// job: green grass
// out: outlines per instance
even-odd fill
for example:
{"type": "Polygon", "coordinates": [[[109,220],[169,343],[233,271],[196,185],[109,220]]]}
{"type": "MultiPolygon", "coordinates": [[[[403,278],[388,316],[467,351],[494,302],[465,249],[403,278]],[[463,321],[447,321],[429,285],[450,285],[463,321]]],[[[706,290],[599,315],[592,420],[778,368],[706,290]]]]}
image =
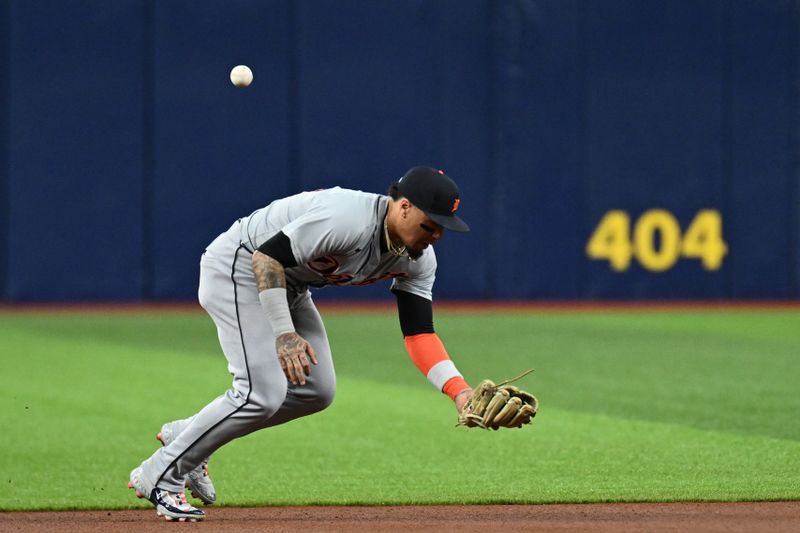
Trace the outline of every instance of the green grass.
{"type": "MultiPolygon", "coordinates": [[[[717,500],[800,500],[800,311],[750,311],[531,313],[437,313],[437,329],[457,364],[469,380],[508,378],[531,366],[537,370],[520,383],[539,397],[542,409],[532,425],[521,430],[491,432],[454,428],[455,412],[449,399],[434,391],[406,357],[395,316],[381,312],[327,313],[326,317],[339,383],[336,402],[322,413],[240,439],[219,450],[210,463],[221,505],[466,503],[717,500]]],[[[147,507],[125,488],[129,471],[156,448],[155,434],[162,422],[192,414],[230,385],[211,321],[204,314],[143,314],[136,315],[0,314],[0,510],[147,507]]]]}

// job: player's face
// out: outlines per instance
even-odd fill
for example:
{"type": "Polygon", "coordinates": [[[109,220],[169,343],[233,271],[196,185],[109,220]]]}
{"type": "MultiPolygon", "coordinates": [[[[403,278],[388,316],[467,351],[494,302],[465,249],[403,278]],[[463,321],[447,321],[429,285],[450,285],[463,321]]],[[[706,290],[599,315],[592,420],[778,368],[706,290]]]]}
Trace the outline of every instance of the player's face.
{"type": "Polygon", "coordinates": [[[410,204],[403,224],[404,234],[401,236],[405,245],[413,251],[420,253],[431,244],[439,240],[443,236],[444,230],[442,226],[428,218],[423,211],[410,204]]]}

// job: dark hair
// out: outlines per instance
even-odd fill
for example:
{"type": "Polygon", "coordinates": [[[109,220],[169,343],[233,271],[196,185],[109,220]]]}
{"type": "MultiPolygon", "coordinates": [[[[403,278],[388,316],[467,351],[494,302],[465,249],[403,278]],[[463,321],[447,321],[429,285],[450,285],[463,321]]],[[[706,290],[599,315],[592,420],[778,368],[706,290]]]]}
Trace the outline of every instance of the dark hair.
{"type": "Polygon", "coordinates": [[[389,187],[387,195],[393,200],[399,200],[402,196],[399,190],[399,181],[397,181],[393,183],[389,187]]]}

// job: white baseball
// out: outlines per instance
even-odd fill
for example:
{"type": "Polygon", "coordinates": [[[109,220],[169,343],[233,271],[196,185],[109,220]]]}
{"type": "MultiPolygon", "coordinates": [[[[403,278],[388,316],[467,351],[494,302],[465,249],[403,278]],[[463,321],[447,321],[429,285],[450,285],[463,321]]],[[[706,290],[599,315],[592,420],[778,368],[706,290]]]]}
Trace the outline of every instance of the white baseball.
{"type": "Polygon", "coordinates": [[[233,68],[230,73],[230,81],[237,87],[247,87],[253,82],[253,74],[251,69],[245,65],[238,65],[233,68]]]}

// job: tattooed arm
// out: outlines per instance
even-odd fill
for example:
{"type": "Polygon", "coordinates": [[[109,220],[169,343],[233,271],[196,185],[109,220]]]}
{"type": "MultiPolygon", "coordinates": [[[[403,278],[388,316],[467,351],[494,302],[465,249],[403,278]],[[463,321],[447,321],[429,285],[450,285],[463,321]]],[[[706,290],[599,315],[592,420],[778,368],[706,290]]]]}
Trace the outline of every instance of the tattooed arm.
{"type": "Polygon", "coordinates": [[[258,293],[271,288],[286,288],[285,272],[281,263],[269,256],[259,251],[254,251],[252,258],[252,268],[256,278],[258,293]]]}
{"type": "Polygon", "coordinates": [[[313,349],[309,343],[295,332],[286,297],[286,282],[284,268],[281,263],[272,257],[259,251],[254,251],[252,259],[252,269],[255,276],[259,297],[269,319],[276,336],[276,350],[282,370],[291,383],[297,385],[304,385],[306,381],[305,376],[310,375],[310,367],[309,358],[314,365],[318,363],[313,349]]]}

